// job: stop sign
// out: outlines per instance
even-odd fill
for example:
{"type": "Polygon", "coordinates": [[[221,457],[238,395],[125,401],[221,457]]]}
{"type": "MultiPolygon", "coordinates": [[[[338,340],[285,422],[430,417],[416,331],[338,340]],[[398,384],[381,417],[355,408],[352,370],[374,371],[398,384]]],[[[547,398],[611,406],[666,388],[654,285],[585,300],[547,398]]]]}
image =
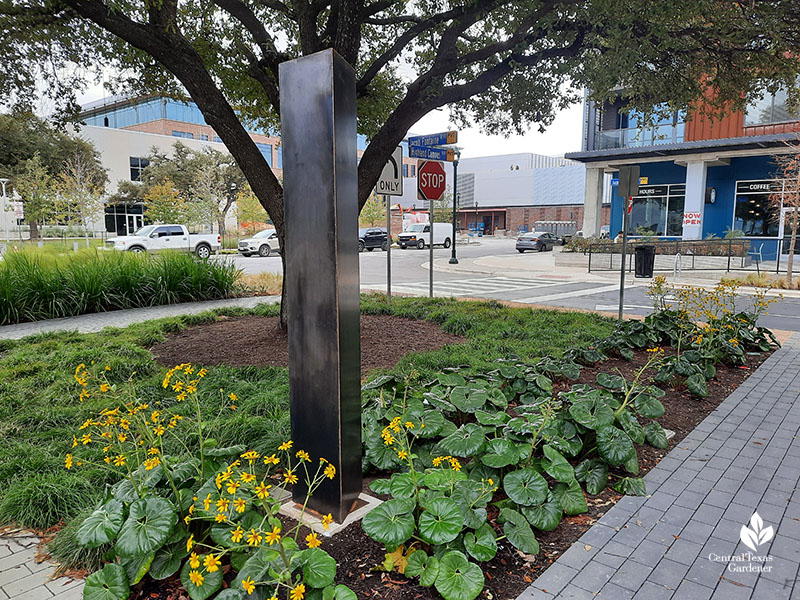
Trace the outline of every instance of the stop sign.
{"type": "Polygon", "coordinates": [[[424,200],[439,200],[445,190],[446,184],[446,176],[444,168],[441,162],[435,161],[420,161],[418,169],[418,198],[424,200]]]}

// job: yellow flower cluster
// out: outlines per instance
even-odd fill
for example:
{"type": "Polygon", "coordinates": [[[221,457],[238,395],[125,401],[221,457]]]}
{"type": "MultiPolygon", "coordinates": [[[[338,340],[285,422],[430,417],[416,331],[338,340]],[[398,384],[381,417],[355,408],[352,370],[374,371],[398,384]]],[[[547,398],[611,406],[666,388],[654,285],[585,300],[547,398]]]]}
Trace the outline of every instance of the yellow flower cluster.
{"type": "Polygon", "coordinates": [[[451,469],[455,471],[460,471],[462,467],[461,463],[455,458],[451,456],[439,456],[434,458],[432,462],[434,467],[438,467],[444,462],[449,462],[451,469]]]}

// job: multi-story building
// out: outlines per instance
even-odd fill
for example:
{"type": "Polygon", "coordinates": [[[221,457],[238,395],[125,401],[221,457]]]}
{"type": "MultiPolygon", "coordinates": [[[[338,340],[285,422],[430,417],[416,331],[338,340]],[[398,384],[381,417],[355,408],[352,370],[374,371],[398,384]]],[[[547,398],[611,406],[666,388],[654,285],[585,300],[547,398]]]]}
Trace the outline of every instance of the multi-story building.
{"type": "MultiPolygon", "coordinates": [[[[789,107],[786,90],[773,94],[765,93],[761,99],[747,106],[745,111],[727,114],[724,118],[710,119],[701,108],[690,113],[676,112],[664,116],[654,124],[645,124],[641,114],[626,110],[622,100],[585,103],[583,146],[582,151],[566,154],[567,158],[586,165],[584,230],[587,235],[599,233],[602,201],[608,194],[608,174],[616,177],[619,167],[625,165],[639,165],[642,179],[630,213],[629,233],[654,235],[665,238],[690,240],[724,236],[732,231],[751,240],[751,248],[761,251],[764,259],[774,259],[784,237],[790,232],[784,225],[787,208],[780,211],[771,208],[770,198],[783,192],[784,182],[776,177],[775,155],[787,151],[786,141],[796,141],[800,128],[800,112],[789,107]]],[[[612,237],[623,227],[623,201],[614,188],[611,194],[610,224],[612,237]]]]}

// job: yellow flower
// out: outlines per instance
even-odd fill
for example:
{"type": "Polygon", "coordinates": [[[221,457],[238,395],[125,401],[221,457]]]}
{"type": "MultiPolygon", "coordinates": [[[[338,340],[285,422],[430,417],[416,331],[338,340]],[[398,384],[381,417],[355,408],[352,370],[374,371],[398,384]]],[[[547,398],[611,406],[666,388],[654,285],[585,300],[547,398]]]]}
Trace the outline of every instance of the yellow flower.
{"type": "Polygon", "coordinates": [[[459,471],[461,470],[461,466],[460,462],[456,459],[454,458],[450,458],[449,463],[450,461],[451,468],[455,471],[459,471]]]}
{"type": "Polygon", "coordinates": [[[165,433],[165,429],[163,425],[159,425],[155,428],[153,428],[153,433],[158,436],[160,437],[161,436],[165,433]]]}
{"type": "Polygon", "coordinates": [[[330,513],[322,517],[322,524],[325,530],[327,530],[329,526],[333,523],[333,519],[331,514],[330,513]]]}
{"type": "Polygon", "coordinates": [[[186,399],[187,395],[185,392],[182,392],[176,396],[176,400],[180,402],[181,402],[186,399]]]}
{"type": "Polygon", "coordinates": [[[196,552],[192,552],[190,556],[189,562],[192,569],[196,569],[200,567],[200,562],[199,557],[196,552]]]}
{"type": "Polygon", "coordinates": [[[289,440],[289,441],[282,443],[278,448],[278,450],[283,451],[287,451],[292,448],[293,442],[294,441],[289,440]]]}
{"type": "Polygon", "coordinates": [[[193,535],[194,534],[191,534],[186,543],[186,548],[187,552],[191,551],[194,542],[193,535]]]}
{"type": "Polygon", "coordinates": [[[228,484],[226,489],[229,494],[235,494],[237,490],[240,485],[238,482],[230,481],[228,484]]]}
{"type": "Polygon", "coordinates": [[[120,427],[125,430],[128,430],[130,426],[130,422],[126,419],[121,419],[119,423],[120,427]]]}
{"type": "Polygon", "coordinates": [[[220,512],[215,515],[215,522],[220,523],[224,522],[226,519],[226,515],[224,512],[220,512]]]}
{"type": "Polygon", "coordinates": [[[402,460],[406,459],[408,455],[406,451],[404,450],[402,450],[398,452],[398,458],[400,458],[402,460]]]}
{"type": "Polygon", "coordinates": [[[208,511],[210,506],[211,498],[211,493],[209,493],[205,499],[203,501],[204,510],[208,511]]]}
{"type": "Polygon", "coordinates": [[[153,456],[153,455],[157,455],[161,452],[160,451],[158,448],[152,447],[148,450],[147,454],[153,456]]]}
{"type": "Polygon", "coordinates": [[[77,446],[78,445],[78,441],[75,435],[73,435],[73,441],[72,446],[73,448],[77,446]]]}
{"type": "Polygon", "coordinates": [[[237,498],[239,499],[234,500],[234,504],[236,511],[236,512],[241,513],[245,512],[246,508],[246,501],[241,498],[237,498]]]}
{"type": "Polygon", "coordinates": [[[293,473],[291,469],[287,469],[285,473],[284,474],[284,479],[286,483],[297,484],[298,480],[297,476],[293,473]]]}
{"type": "Polygon", "coordinates": [[[272,455],[268,457],[264,456],[263,462],[267,465],[271,465],[269,464],[275,465],[279,464],[280,461],[281,460],[277,458],[275,454],[272,454],[272,455]]]}
{"type": "Polygon", "coordinates": [[[184,518],[184,521],[187,526],[188,526],[191,520],[191,516],[190,515],[186,515],[184,518]]]}
{"type": "Polygon", "coordinates": [[[254,481],[257,477],[255,475],[247,472],[242,472],[240,475],[240,480],[246,483],[250,483],[254,481]]]}
{"type": "Polygon", "coordinates": [[[272,486],[265,485],[263,481],[255,488],[255,492],[259,499],[264,499],[269,496],[269,490],[272,486]]]}
{"type": "Polygon", "coordinates": [[[123,433],[119,433],[117,437],[118,437],[118,441],[121,443],[124,443],[127,439],[127,435],[123,433]]]}
{"type": "Polygon", "coordinates": [[[102,383],[99,388],[101,392],[107,392],[109,391],[111,386],[109,384],[105,383],[102,383]]]}
{"type": "Polygon", "coordinates": [[[107,456],[103,459],[106,464],[110,464],[111,462],[111,458],[108,456],[107,456]]]}
{"type": "Polygon", "coordinates": [[[241,454],[241,458],[247,459],[251,465],[252,463],[253,465],[254,460],[260,457],[260,455],[255,451],[251,450],[241,454]]]}
{"type": "Polygon", "coordinates": [[[208,554],[204,559],[203,563],[208,573],[212,573],[216,572],[221,564],[220,560],[212,554],[208,554]]]}
{"type": "Polygon", "coordinates": [[[406,422],[405,423],[405,427],[408,429],[414,429],[414,425],[412,422],[408,421],[406,422]]]}
{"type": "Polygon", "coordinates": [[[249,577],[242,581],[242,585],[245,592],[249,595],[251,595],[255,589],[255,584],[250,577],[249,577]]]}
{"type": "Polygon", "coordinates": [[[124,455],[119,455],[115,457],[114,461],[114,465],[119,467],[124,465],[126,460],[124,455]]]}
{"type": "Polygon", "coordinates": [[[487,481],[490,486],[493,486],[494,484],[494,482],[492,478],[489,478],[487,481]]]}
{"type": "Polygon", "coordinates": [[[267,533],[265,537],[265,541],[270,545],[271,545],[281,540],[280,532],[281,528],[276,526],[272,531],[267,533]]]}
{"type": "Polygon", "coordinates": [[[298,450],[296,454],[296,457],[300,459],[302,461],[310,461],[310,457],[308,453],[306,451],[302,450],[298,450]]]}
{"type": "Polygon", "coordinates": [[[240,542],[243,536],[244,532],[241,527],[242,526],[238,526],[235,530],[231,532],[231,536],[232,542],[236,543],[240,542]]]}
{"type": "Polygon", "coordinates": [[[158,421],[161,414],[161,411],[156,410],[151,414],[151,418],[152,422],[156,423],[158,421]]]}
{"type": "Polygon", "coordinates": [[[161,464],[161,460],[157,457],[155,457],[144,461],[144,465],[146,470],[152,470],[161,464]]]}
{"type": "Polygon", "coordinates": [[[384,436],[384,441],[385,445],[390,446],[394,443],[395,439],[391,434],[386,434],[388,435],[384,436]]]}
{"type": "Polygon", "coordinates": [[[327,478],[332,479],[334,479],[336,473],[336,469],[334,465],[330,464],[329,464],[325,467],[324,472],[324,474],[327,478]]]}
{"type": "Polygon", "coordinates": [[[234,403],[235,403],[238,401],[238,397],[236,394],[232,393],[231,392],[228,396],[229,399],[234,403]]]}
{"type": "Polygon", "coordinates": [[[199,378],[203,378],[208,373],[207,369],[203,368],[198,371],[197,375],[199,378]]]}
{"type": "Polygon", "coordinates": [[[216,503],[216,507],[219,512],[227,512],[229,507],[230,501],[227,499],[219,499],[216,503]]]}
{"type": "Polygon", "coordinates": [[[251,529],[247,536],[247,541],[248,545],[253,546],[258,546],[263,539],[261,533],[256,531],[255,529],[251,529]]]}
{"type": "Polygon", "coordinates": [[[290,600],[303,600],[305,593],[305,584],[301,583],[291,590],[290,595],[290,600]]]}
{"type": "Polygon", "coordinates": [[[190,364],[187,364],[184,369],[184,373],[188,375],[193,373],[194,371],[190,364]]]}
{"type": "Polygon", "coordinates": [[[195,586],[200,587],[202,586],[204,581],[204,577],[196,570],[191,570],[189,576],[190,580],[195,586]]]}
{"type": "Polygon", "coordinates": [[[321,542],[318,537],[317,533],[313,532],[306,536],[306,541],[309,548],[315,548],[321,545],[321,542]]]}
{"type": "Polygon", "coordinates": [[[71,454],[66,454],[65,462],[65,466],[68,470],[72,468],[73,464],[73,458],[71,454]]]}
{"type": "Polygon", "coordinates": [[[92,442],[92,438],[90,434],[84,434],[81,439],[81,441],[83,445],[87,445],[91,443],[92,442]]]}

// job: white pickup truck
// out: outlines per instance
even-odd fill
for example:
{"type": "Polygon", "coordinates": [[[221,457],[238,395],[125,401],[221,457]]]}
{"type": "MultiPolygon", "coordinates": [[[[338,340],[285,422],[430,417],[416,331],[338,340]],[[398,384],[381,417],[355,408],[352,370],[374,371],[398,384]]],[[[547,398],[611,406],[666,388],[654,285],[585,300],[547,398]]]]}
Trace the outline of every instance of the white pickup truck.
{"type": "Polygon", "coordinates": [[[111,238],[106,241],[106,247],[122,251],[139,252],[156,252],[166,250],[175,250],[193,253],[202,259],[207,259],[213,252],[217,252],[221,246],[220,236],[216,234],[191,234],[184,225],[172,224],[145,225],[131,235],[111,238]]]}

